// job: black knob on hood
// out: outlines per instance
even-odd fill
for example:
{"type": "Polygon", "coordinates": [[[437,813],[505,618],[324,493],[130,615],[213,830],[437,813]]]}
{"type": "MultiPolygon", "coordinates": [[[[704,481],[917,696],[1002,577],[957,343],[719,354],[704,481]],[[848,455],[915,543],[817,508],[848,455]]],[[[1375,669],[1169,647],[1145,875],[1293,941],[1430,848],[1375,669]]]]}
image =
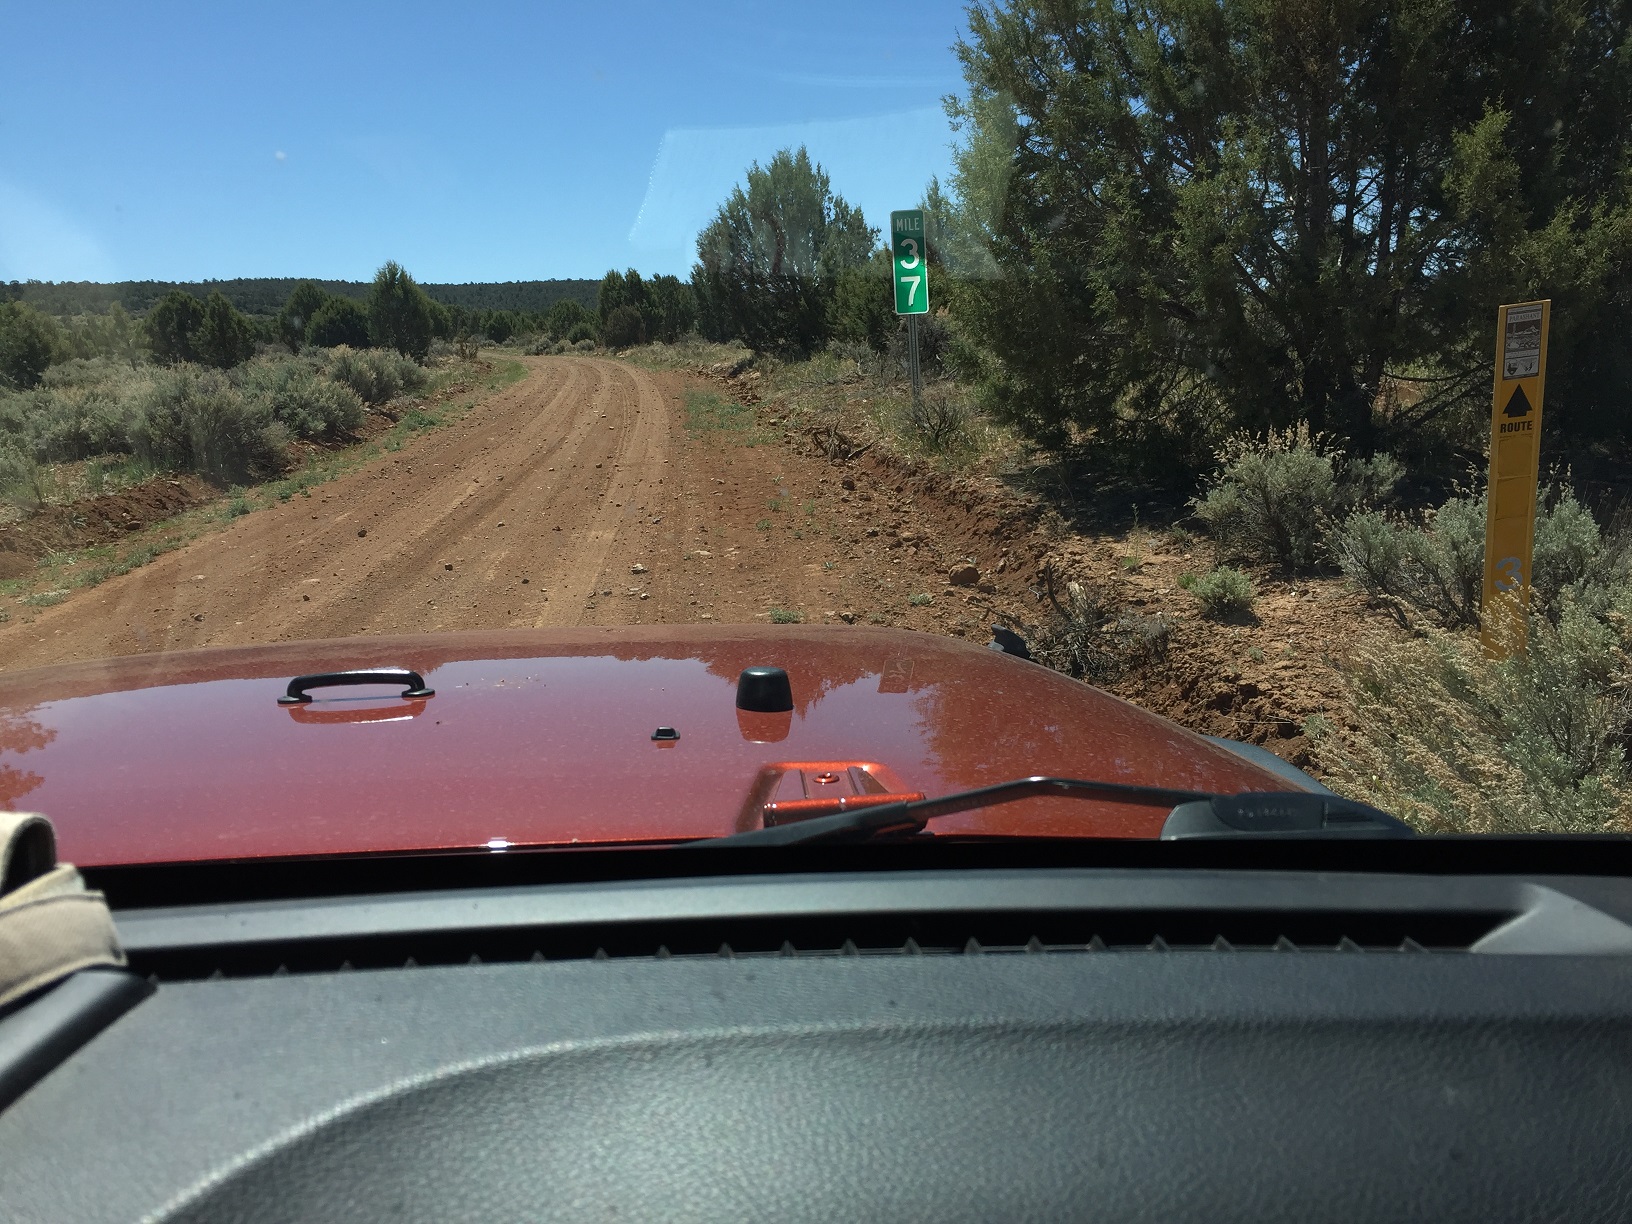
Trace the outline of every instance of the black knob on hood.
{"type": "Polygon", "coordinates": [[[784,669],[771,666],[752,666],[743,670],[739,677],[735,704],[738,709],[766,713],[793,710],[793,702],[788,675],[784,669]]]}

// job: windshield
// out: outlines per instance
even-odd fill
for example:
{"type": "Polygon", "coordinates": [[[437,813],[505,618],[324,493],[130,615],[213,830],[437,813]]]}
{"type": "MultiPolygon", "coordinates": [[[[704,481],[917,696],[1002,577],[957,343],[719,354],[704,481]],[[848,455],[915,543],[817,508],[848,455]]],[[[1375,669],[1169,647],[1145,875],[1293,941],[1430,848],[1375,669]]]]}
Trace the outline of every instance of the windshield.
{"type": "MultiPolygon", "coordinates": [[[[1632,521],[1623,509],[1632,479],[1632,35],[1624,5],[1309,5],[1282,0],[912,5],[343,6],[278,14],[181,5],[135,10],[0,3],[0,114],[0,804],[53,816],[65,856],[87,862],[689,840],[832,812],[841,800],[907,802],[1041,774],[1194,794],[1330,789],[1431,833],[1627,832],[1632,815],[1632,521]],[[756,666],[786,673],[786,703],[744,681],[756,666]]],[[[929,835],[1158,837],[1170,805],[1039,799],[934,822],[929,835]]]]}

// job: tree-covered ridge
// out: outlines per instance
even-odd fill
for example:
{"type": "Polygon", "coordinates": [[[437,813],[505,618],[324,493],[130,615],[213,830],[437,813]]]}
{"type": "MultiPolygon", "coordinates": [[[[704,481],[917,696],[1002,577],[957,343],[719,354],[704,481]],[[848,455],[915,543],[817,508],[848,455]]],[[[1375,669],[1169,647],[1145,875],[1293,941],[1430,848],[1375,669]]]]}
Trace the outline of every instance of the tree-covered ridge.
{"type": "Polygon", "coordinates": [[[599,281],[591,279],[554,279],[549,280],[488,283],[434,284],[426,283],[422,286],[433,300],[451,306],[460,306],[473,311],[504,311],[533,314],[547,313],[558,301],[571,301],[590,310],[595,307],[599,281]]]}
{"type": "MultiPolygon", "coordinates": [[[[22,301],[45,313],[60,316],[104,313],[115,303],[132,314],[144,314],[170,291],[181,290],[202,301],[217,291],[235,308],[251,316],[270,317],[278,314],[291,294],[306,278],[244,278],[195,282],[132,281],[109,283],[87,282],[0,282],[0,301],[22,301]]],[[[570,300],[591,309],[596,305],[597,280],[560,279],[554,280],[421,285],[433,301],[474,311],[547,312],[557,301],[570,300]]],[[[317,280],[311,281],[328,294],[361,302],[369,295],[370,281],[317,280]]]]}

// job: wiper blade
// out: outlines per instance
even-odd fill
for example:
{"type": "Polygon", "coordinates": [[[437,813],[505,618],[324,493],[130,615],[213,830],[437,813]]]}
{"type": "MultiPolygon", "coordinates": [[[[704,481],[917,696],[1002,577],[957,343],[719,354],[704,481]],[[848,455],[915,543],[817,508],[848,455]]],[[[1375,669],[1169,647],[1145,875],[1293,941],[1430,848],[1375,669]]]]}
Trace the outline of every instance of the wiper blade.
{"type": "Polygon", "coordinates": [[[1161,835],[1164,840],[1213,837],[1413,837],[1410,827],[1380,810],[1328,794],[1304,792],[1251,792],[1220,794],[1076,779],[1033,776],[935,798],[846,810],[832,815],[686,843],[693,847],[775,846],[824,842],[862,841],[876,837],[920,833],[931,819],[1037,796],[1050,796],[1171,807],[1161,835]]]}

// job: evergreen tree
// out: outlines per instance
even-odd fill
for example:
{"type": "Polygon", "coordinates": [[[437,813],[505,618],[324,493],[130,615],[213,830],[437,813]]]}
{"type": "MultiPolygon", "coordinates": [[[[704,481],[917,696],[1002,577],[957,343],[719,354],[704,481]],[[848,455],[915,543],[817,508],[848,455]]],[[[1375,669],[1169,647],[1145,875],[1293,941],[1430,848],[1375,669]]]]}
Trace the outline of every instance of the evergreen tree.
{"type": "Polygon", "coordinates": [[[105,312],[82,315],[68,323],[68,345],[73,357],[89,358],[103,356],[128,362],[134,369],[145,353],[142,328],[125,310],[119,302],[114,301],[105,312]]]}
{"type": "Polygon", "coordinates": [[[1632,18],[1626,5],[1608,0],[1331,0],[1012,0],[974,7],[960,56],[970,91],[951,111],[963,131],[949,246],[968,265],[981,247],[999,275],[971,281],[955,306],[965,332],[985,349],[989,400],[1044,439],[1086,429],[1103,438],[1180,440],[1200,454],[1222,428],[1284,426],[1298,420],[1366,445],[1380,427],[1403,429],[1488,396],[1496,305],[1545,295],[1555,299],[1549,402],[1562,405],[1552,423],[1626,404],[1632,360],[1632,206],[1628,176],[1632,107],[1632,18]],[[1375,413],[1384,388],[1406,378],[1426,393],[1414,408],[1384,423],[1375,413]]]}
{"type": "Polygon", "coordinates": [[[280,337],[292,353],[297,353],[304,342],[309,344],[308,333],[311,320],[336,297],[311,280],[303,280],[292,291],[277,316],[276,325],[280,337]]]}
{"type": "Polygon", "coordinates": [[[0,386],[27,388],[35,386],[64,344],[63,332],[54,320],[25,303],[19,301],[0,303],[0,386]]]}
{"type": "Polygon", "coordinates": [[[577,329],[588,328],[594,330],[595,315],[575,300],[563,299],[553,304],[545,316],[543,328],[546,334],[555,340],[564,339],[577,329]]]}
{"type": "Polygon", "coordinates": [[[608,348],[621,349],[644,343],[646,336],[642,314],[639,308],[631,304],[619,305],[603,320],[601,328],[601,340],[608,348]]]}
{"type": "Polygon", "coordinates": [[[148,312],[143,321],[149,347],[157,360],[170,364],[199,360],[193,337],[203,320],[204,306],[192,295],[180,289],[172,289],[163,295],[148,312]]]}
{"type": "Polygon", "coordinates": [[[431,335],[436,338],[447,340],[453,338],[461,330],[459,322],[461,315],[468,316],[470,312],[430,299],[427,294],[431,325],[431,335]]]}
{"type": "Polygon", "coordinates": [[[361,305],[349,298],[330,296],[307,321],[303,338],[305,344],[328,348],[345,345],[355,348],[367,348],[370,342],[369,323],[367,314],[361,305]]]}
{"type": "Polygon", "coordinates": [[[648,334],[651,339],[666,343],[673,343],[693,330],[696,322],[696,303],[690,286],[673,275],[657,275],[647,283],[647,296],[650,312],[648,334]]]}
{"type": "Polygon", "coordinates": [[[503,344],[519,332],[519,320],[513,311],[496,310],[485,313],[481,329],[494,343],[503,344]]]}
{"type": "Polygon", "coordinates": [[[432,302],[410,275],[394,261],[389,261],[378,270],[370,289],[367,306],[371,338],[376,345],[390,348],[421,362],[428,353],[435,322],[432,302]]]}
{"type": "Polygon", "coordinates": [[[832,192],[829,175],[801,149],[780,151],[765,168],[755,164],[698,238],[698,261],[691,279],[705,333],[719,340],[738,336],[757,350],[806,353],[826,343],[829,307],[840,272],[865,263],[878,239],[878,231],[867,226],[862,213],[832,192]]]}
{"type": "Polygon", "coordinates": [[[882,352],[888,347],[890,336],[897,330],[898,319],[894,312],[894,296],[891,259],[888,250],[877,252],[867,264],[845,269],[840,274],[835,285],[831,309],[830,327],[833,335],[840,339],[863,343],[875,351],[882,352]]]}
{"type": "Polygon", "coordinates": [[[639,310],[644,304],[644,285],[638,273],[631,268],[626,274],[613,269],[608,271],[602,279],[597,294],[597,314],[603,325],[614,312],[622,308],[631,306],[639,310]]]}
{"type": "Polygon", "coordinates": [[[200,320],[190,338],[196,361],[225,370],[241,363],[253,356],[256,348],[256,330],[254,324],[234,307],[219,291],[213,291],[203,306],[200,320]]]}

